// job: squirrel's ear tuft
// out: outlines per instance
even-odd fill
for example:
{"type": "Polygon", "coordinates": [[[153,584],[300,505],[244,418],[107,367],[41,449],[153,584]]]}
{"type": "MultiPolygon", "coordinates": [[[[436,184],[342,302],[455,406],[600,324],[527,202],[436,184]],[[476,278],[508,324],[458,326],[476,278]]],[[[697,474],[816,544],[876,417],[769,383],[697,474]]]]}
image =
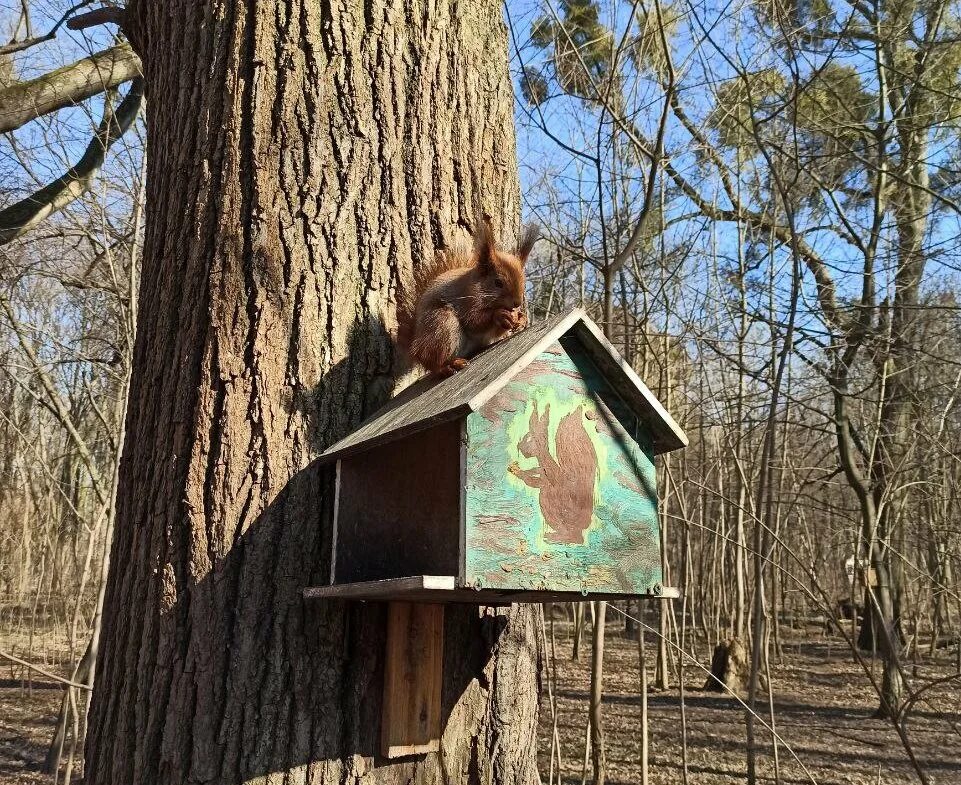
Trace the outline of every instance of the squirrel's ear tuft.
{"type": "Polygon", "coordinates": [[[540,237],[540,228],[536,225],[529,225],[523,229],[520,237],[516,253],[517,258],[523,263],[527,260],[535,244],[540,237]]]}
{"type": "Polygon", "coordinates": [[[490,216],[485,213],[478,218],[474,235],[474,251],[478,266],[483,269],[490,270],[494,268],[495,246],[493,228],[490,216]]]}

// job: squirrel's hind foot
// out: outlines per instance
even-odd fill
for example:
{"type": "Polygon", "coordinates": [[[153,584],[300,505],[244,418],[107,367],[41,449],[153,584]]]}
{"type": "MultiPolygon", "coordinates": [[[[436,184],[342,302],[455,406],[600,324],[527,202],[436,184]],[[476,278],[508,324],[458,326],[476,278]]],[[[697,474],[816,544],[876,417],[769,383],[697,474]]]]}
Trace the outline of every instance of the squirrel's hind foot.
{"type": "Polygon", "coordinates": [[[443,378],[449,377],[468,366],[470,362],[466,359],[458,357],[454,357],[438,370],[438,375],[443,378]]]}

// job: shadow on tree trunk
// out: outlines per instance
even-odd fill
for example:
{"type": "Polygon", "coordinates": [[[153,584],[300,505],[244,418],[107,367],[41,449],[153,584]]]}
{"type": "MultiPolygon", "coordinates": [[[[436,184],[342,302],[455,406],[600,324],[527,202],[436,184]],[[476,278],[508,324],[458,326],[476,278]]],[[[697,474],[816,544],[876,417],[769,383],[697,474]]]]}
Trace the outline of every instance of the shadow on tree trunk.
{"type": "MultiPolygon", "coordinates": [[[[187,526],[168,533],[161,595],[153,606],[148,595],[131,604],[128,596],[153,560],[155,541],[139,527],[121,526],[114,550],[117,568],[111,574],[102,654],[88,740],[87,782],[185,781],[193,777],[239,782],[306,767],[309,782],[331,783],[377,770],[378,782],[445,781],[485,782],[490,771],[500,771],[498,783],[533,783],[537,779],[534,749],[541,658],[538,605],[496,609],[450,604],[445,615],[441,753],[388,761],[379,756],[387,603],[302,600],[303,588],[329,580],[334,468],[314,462],[295,474],[250,526],[240,533],[222,556],[215,553],[213,530],[191,532],[187,526]],[[104,737],[101,733],[121,713],[132,733],[104,737]],[[127,678],[131,662],[138,663],[132,683],[127,678]],[[208,560],[198,581],[197,564],[208,560]]],[[[382,324],[366,322],[355,325],[347,358],[325,376],[323,388],[290,405],[312,406],[351,387],[356,369],[387,334],[382,324]]],[[[120,507],[125,519],[143,520],[148,495],[128,491],[120,507]]],[[[380,405],[390,391],[386,385],[364,403],[365,415],[380,405]]],[[[329,442],[340,435],[327,433],[317,439],[329,442]]],[[[127,471],[136,470],[134,448],[127,471]]],[[[370,548],[390,547],[390,543],[370,542],[370,548]]]]}

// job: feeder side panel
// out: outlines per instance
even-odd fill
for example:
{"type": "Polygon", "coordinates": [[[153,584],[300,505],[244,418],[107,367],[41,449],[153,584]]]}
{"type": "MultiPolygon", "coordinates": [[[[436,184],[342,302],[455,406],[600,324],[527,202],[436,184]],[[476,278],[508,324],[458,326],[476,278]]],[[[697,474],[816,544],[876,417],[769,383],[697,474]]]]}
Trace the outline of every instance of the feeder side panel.
{"type": "Polygon", "coordinates": [[[649,433],[619,399],[574,338],[563,338],[543,352],[467,421],[465,533],[465,584],[476,588],[529,589],[639,594],[658,593],[662,581],[655,476],[649,433]]]}

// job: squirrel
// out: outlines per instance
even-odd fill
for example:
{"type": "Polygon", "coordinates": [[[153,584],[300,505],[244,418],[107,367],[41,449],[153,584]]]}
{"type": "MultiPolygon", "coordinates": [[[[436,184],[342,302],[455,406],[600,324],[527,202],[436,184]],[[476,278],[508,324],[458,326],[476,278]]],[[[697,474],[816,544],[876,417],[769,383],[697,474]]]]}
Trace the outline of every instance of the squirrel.
{"type": "Polygon", "coordinates": [[[413,285],[401,289],[398,311],[398,344],[412,360],[433,374],[446,377],[468,366],[469,356],[527,326],[527,318],[523,311],[525,282],[524,265],[539,235],[536,227],[529,227],[523,233],[514,254],[507,253],[496,248],[490,217],[485,215],[479,220],[474,236],[474,253],[440,252],[432,264],[415,273],[413,285]]]}

